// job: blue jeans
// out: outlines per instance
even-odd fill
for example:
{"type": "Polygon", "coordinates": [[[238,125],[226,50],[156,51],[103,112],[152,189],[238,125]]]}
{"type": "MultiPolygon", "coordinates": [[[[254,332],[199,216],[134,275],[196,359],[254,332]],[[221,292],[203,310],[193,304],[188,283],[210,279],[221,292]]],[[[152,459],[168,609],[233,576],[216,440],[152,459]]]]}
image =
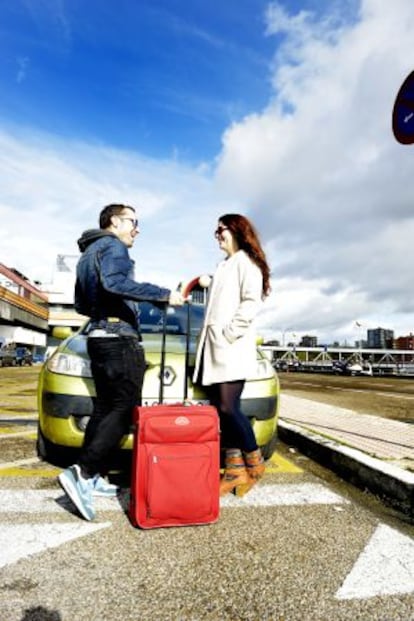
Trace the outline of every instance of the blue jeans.
{"type": "Polygon", "coordinates": [[[94,410],[86,429],[83,446],[78,462],[84,476],[93,476],[98,473],[103,474],[107,471],[108,459],[118,446],[124,435],[128,434],[132,420],[131,416],[134,406],[141,403],[142,387],[146,365],[144,351],[137,337],[118,336],[120,337],[94,337],[88,338],[87,347],[91,363],[91,368],[96,390],[96,398],[94,402],[94,410]]]}

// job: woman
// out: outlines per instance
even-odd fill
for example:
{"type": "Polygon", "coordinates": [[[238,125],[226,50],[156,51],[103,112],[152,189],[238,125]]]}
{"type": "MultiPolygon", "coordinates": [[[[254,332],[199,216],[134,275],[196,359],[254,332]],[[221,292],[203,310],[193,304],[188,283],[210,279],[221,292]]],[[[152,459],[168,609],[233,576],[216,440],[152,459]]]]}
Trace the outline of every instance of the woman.
{"type": "Polygon", "coordinates": [[[220,495],[232,492],[243,496],[263,475],[266,467],[249,420],[240,410],[240,398],[247,377],[254,376],[256,371],[256,337],[253,323],[263,299],[270,291],[270,271],[255,229],[245,216],[237,214],[228,214],[220,217],[215,233],[220,249],[225,252],[226,258],[219,263],[210,287],[204,323],[201,333],[196,356],[194,379],[208,388],[211,403],[216,407],[220,415],[222,446],[225,450],[225,470],[220,485],[220,495]]]}

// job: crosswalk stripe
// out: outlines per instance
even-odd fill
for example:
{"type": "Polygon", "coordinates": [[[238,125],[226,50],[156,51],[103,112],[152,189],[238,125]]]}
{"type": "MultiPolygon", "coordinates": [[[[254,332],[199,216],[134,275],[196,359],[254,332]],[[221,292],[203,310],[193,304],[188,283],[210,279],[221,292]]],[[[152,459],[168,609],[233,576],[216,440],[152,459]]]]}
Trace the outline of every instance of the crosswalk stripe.
{"type": "MultiPolygon", "coordinates": [[[[240,498],[230,494],[220,499],[221,507],[276,506],[287,506],[325,504],[343,504],[349,502],[320,484],[304,483],[302,484],[276,484],[258,485],[245,496],[240,498]]],[[[38,490],[21,490],[1,489],[0,513],[15,513],[24,514],[61,512],[72,508],[71,503],[60,489],[38,490]]],[[[94,501],[97,511],[126,511],[129,501],[129,490],[122,490],[117,498],[110,498],[96,497],[94,501]]]]}
{"type": "Polygon", "coordinates": [[[221,498],[221,507],[272,506],[291,506],[304,505],[327,504],[344,504],[349,502],[346,499],[331,491],[327,488],[320,484],[306,483],[300,484],[266,484],[258,485],[251,490],[246,496],[240,498],[230,494],[221,498]]]}
{"type": "MultiPolygon", "coordinates": [[[[60,489],[35,490],[20,490],[2,489],[0,492],[2,500],[0,504],[0,513],[38,514],[43,513],[54,513],[73,511],[73,506],[70,501],[60,489]]],[[[125,494],[121,494],[119,498],[109,498],[97,497],[94,504],[98,510],[108,511],[121,510],[123,501],[125,494]]]]}
{"type": "Polygon", "coordinates": [[[57,547],[65,543],[85,536],[102,529],[108,527],[112,524],[108,522],[104,523],[69,523],[43,524],[34,524],[2,525],[0,533],[0,546],[1,552],[0,563],[0,567],[4,567],[25,558],[44,551],[48,549],[57,547]]]}

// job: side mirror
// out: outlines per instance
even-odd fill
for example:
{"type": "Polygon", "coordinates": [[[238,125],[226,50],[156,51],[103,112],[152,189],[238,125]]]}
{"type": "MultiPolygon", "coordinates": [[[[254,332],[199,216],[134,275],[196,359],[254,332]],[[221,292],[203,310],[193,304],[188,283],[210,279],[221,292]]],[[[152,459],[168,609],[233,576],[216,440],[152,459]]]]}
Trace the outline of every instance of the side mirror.
{"type": "Polygon", "coordinates": [[[73,331],[70,327],[62,326],[64,327],[58,326],[53,328],[52,333],[52,337],[61,340],[63,340],[73,335],[73,331]]]}

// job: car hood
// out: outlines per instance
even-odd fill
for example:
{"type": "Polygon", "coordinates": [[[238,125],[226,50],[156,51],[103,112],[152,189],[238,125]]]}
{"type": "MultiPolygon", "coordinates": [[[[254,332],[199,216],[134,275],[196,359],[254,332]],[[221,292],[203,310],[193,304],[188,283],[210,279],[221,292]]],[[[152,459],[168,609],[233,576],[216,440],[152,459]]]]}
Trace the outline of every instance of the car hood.
{"type": "MultiPolygon", "coordinates": [[[[87,339],[85,335],[81,334],[76,334],[65,341],[60,345],[58,349],[67,353],[73,353],[87,357],[87,339]]],[[[166,342],[166,351],[171,354],[185,355],[186,343],[186,339],[185,335],[167,335],[166,342]]],[[[143,334],[143,339],[142,343],[146,353],[160,353],[161,349],[162,341],[161,335],[143,334]]],[[[196,345],[195,339],[190,339],[190,353],[194,354],[196,345]]]]}

